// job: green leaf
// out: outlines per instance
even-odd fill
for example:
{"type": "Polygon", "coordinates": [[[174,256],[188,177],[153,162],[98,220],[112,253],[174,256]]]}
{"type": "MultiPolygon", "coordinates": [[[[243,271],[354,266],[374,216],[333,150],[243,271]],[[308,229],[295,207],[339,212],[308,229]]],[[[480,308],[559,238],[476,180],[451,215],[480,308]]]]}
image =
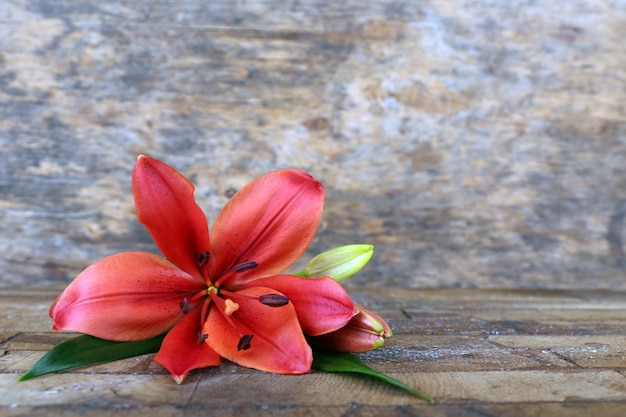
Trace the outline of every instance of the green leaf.
{"type": "Polygon", "coordinates": [[[64,342],[56,346],[48,352],[28,371],[17,380],[23,381],[51,373],[82,366],[103,363],[137,356],[157,352],[165,335],[163,334],[150,339],[132,342],[114,342],[87,335],[82,335],[64,342]]]}
{"type": "Polygon", "coordinates": [[[418,397],[431,403],[435,402],[433,398],[395,379],[380,372],[374,370],[367,366],[358,356],[349,353],[314,350],[313,352],[314,358],[312,368],[320,371],[338,373],[357,373],[371,376],[385,382],[402,389],[418,397]]]}

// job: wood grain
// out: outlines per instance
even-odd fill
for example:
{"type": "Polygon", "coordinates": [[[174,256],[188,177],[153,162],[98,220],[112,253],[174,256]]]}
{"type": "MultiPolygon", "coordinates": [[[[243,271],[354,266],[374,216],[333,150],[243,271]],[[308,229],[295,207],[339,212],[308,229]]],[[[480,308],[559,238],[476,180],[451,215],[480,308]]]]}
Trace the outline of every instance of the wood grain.
{"type": "Polygon", "coordinates": [[[380,0],[230,1],[65,0],[3,0],[0,11],[0,285],[66,283],[96,259],[126,250],[156,250],[148,235],[136,221],[130,187],[130,173],[138,153],[159,157],[182,171],[197,185],[197,198],[211,220],[235,190],[253,178],[273,169],[296,166],[309,170],[325,184],[329,194],[323,221],[309,256],[339,245],[362,242],[376,245],[376,255],[367,272],[355,278],[354,285],[388,287],[612,288],[626,290],[626,189],[626,10],[621,2],[591,0],[516,2],[380,0]]]}
{"type": "Polygon", "coordinates": [[[231,363],[195,372],[179,387],[149,355],[16,383],[16,379],[50,348],[73,335],[51,332],[46,310],[63,287],[13,287],[2,291],[0,299],[0,416],[78,415],[107,416],[122,412],[126,415],[184,416],[188,415],[301,416],[351,415],[358,416],[454,415],[543,416],[623,416],[626,406],[626,293],[603,291],[491,290],[462,289],[432,290],[350,290],[353,297],[389,320],[395,334],[382,349],[361,355],[366,363],[436,397],[437,404],[430,406],[394,388],[354,376],[314,372],[300,376],[273,375],[239,367],[231,363]]]}

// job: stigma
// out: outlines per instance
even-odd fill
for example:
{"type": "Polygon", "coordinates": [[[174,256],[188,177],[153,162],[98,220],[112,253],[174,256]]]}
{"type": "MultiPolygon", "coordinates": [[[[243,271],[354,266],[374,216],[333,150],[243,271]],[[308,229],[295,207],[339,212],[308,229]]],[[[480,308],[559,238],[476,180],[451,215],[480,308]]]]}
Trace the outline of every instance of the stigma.
{"type": "Polygon", "coordinates": [[[240,305],[230,299],[225,299],[224,302],[225,307],[224,308],[224,312],[226,316],[230,316],[240,308],[240,305]]]}

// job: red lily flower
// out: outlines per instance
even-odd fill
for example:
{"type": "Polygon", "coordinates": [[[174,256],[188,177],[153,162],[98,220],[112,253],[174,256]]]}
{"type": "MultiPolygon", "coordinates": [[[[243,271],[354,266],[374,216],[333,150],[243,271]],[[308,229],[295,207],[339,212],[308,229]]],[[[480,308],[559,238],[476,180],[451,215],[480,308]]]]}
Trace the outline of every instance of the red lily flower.
{"type": "Polygon", "coordinates": [[[141,155],[133,172],[133,190],[139,221],[146,226],[165,258],[146,252],[128,252],[110,256],[91,265],[72,282],[50,308],[54,329],[76,331],[114,341],[132,341],[150,338],[169,330],[155,359],[170,371],[178,384],[194,369],[218,364],[225,358],[243,366],[276,373],[297,374],[310,371],[312,354],[303,333],[314,337],[344,327],[358,311],[340,284],[329,278],[312,279],[279,274],[301,256],[314,236],[321,215],[325,193],[323,186],[305,171],[293,169],[272,172],[253,181],[238,192],[226,205],[217,218],[209,235],[207,219],[193,198],[194,187],[184,176],[163,162],[141,155]]]}

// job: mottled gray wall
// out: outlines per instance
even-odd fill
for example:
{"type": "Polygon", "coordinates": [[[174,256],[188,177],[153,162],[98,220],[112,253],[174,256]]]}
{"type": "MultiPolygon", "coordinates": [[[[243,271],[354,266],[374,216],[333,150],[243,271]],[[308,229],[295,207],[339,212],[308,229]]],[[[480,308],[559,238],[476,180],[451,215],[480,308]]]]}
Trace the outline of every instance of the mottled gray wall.
{"type": "Polygon", "coordinates": [[[135,220],[129,178],[137,153],[148,153],[178,168],[197,184],[197,197],[211,219],[235,189],[268,170],[292,166],[304,167],[326,184],[328,196],[323,222],[310,253],[356,241],[376,244],[375,258],[353,284],[381,286],[626,287],[626,2],[579,0],[567,1],[282,1],[238,2],[187,0],[183,2],[3,0],[0,9],[0,284],[66,282],[93,260],[123,250],[155,250],[146,231],[135,220]]]}

